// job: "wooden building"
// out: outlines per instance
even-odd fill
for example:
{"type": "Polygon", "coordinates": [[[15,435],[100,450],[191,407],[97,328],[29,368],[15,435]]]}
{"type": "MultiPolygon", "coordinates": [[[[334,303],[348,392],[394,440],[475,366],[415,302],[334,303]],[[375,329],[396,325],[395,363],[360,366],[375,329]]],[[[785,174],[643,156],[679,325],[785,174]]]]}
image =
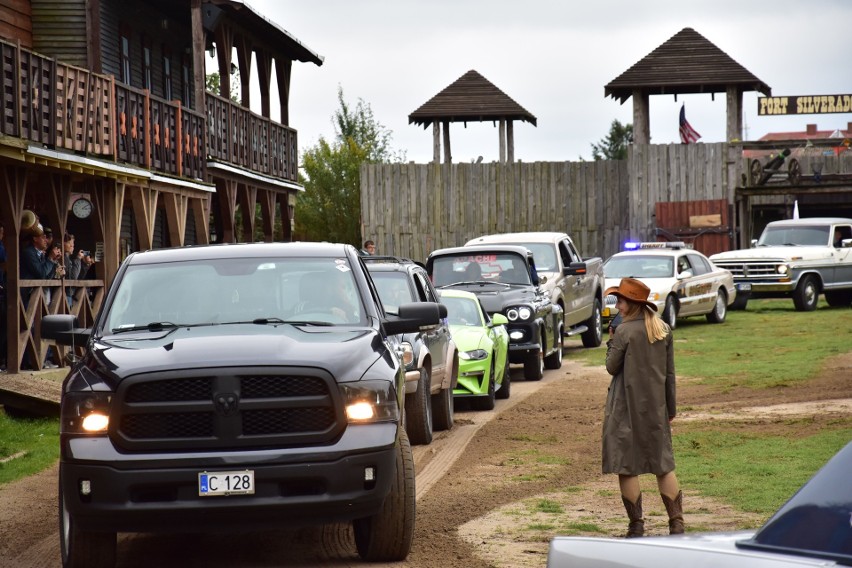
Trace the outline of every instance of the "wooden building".
{"type": "MultiPolygon", "coordinates": [[[[45,314],[74,312],[82,325],[90,325],[123,258],[132,251],[215,242],[254,241],[257,233],[266,241],[291,239],[296,193],[302,190],[297,178],[297,132],[288,126],[291,67],[295,61],[321,65],[324,59],[281,27],[238,0],[0,0],[0,64],[2,68],[0,143],[0,219],[5,229],[6,324],[4,328],[8,371],[17,372],[26,353],[34,368],[41,369],[49,346],[40,339],[40,320],[45,314]],[[87,280],[21,281],[19,249],[32,217],[31,212],[60,239],[65,232],[74,233],[78,248],[89,249],[97,261],[87,280]],[[250,87],[255,72],[260,89],[260,114],[250,111],[250,87]],[[207,73],[219,73],[220,93],[205,91],[207,73]],[[239,101],[232,100],[231,77],[239,77],[239,101]],[[20,287],[34,290],[26,304],[21,300],[20,287]],[[218,69],[206,69],[205,60],[214,53],[218,69]],[[275,95],[281,119],[270,117],[275,95]],[[67,306],[65,289],[74,290],[72,304],[67,306]]],[[[62,364],[63,348],[56,348],[53,362],[62,364]]]]}

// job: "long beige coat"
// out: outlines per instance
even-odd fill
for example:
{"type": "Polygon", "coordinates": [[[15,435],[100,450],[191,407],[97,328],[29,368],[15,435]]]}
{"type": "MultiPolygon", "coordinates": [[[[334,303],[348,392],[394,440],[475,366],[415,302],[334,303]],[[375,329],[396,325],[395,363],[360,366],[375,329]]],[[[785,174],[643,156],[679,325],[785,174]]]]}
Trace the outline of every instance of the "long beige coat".
{"type": "Polygon", "coordinates": [[[676,415],[673,341],[670,329],[665,339],[649,344],[643,318],[624,322],[618,326],[612,339],[607,342],[606,369],[613,376],[608,392],[603,426],[602,445],[602,458],[603,472],[627,475],[650,473],[661,475],[673,471],[675,467],[669,419],[676,415]]]}

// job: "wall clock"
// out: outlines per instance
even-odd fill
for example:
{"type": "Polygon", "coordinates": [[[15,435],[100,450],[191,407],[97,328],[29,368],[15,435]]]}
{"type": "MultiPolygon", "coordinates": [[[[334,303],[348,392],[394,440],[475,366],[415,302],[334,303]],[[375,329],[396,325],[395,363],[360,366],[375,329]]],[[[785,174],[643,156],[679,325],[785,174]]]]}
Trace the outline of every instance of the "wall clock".
{"type": "Polygon", "coordinates": [[[77,218],[84,219],[88,218],[91,214],[93,209],[93,205],[91,201],[87,198],[81,197],[76,200],[72,205],[72,212],[77,218]]]}

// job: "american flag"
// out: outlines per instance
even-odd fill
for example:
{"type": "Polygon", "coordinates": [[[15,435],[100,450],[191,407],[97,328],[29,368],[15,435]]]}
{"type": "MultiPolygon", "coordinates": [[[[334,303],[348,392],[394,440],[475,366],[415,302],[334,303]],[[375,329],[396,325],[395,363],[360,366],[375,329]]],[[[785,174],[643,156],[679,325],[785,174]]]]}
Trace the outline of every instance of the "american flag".
{"type": "Polygon", "coordinates": [[[686,119],[685,114],[685,105],[683,105],[680,111],[679,124],[679,130],[681,142],[685,144],[694,143],[702,136],[698,132],[693,129],[686,119]]]}

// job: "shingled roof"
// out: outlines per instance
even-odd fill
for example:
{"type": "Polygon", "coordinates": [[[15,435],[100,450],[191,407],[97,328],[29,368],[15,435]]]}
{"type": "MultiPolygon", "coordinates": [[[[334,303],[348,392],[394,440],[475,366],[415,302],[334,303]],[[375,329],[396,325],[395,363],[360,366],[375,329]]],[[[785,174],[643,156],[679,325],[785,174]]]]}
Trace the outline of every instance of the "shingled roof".
{"type": "Polygon", "coordinates": [[[498,120],[521,120],[536,125],[536,118],[511,98],[474,70],[470,70],[415,111],[409,115],[409,124],[414,123],[426,127],[434,122],[468,122],[498,120]]]}
{"type": "Polygon", "coordinates": [[[605,86],[605,95],[618,99],[623,104],[637,89],[648,94],[674,94],[726,92],[728,86],[737,86],[743,91],[758,91],[767,96],[771,96],[771,88],[692,28],[684,28],[611,82],[605,86]]]}

